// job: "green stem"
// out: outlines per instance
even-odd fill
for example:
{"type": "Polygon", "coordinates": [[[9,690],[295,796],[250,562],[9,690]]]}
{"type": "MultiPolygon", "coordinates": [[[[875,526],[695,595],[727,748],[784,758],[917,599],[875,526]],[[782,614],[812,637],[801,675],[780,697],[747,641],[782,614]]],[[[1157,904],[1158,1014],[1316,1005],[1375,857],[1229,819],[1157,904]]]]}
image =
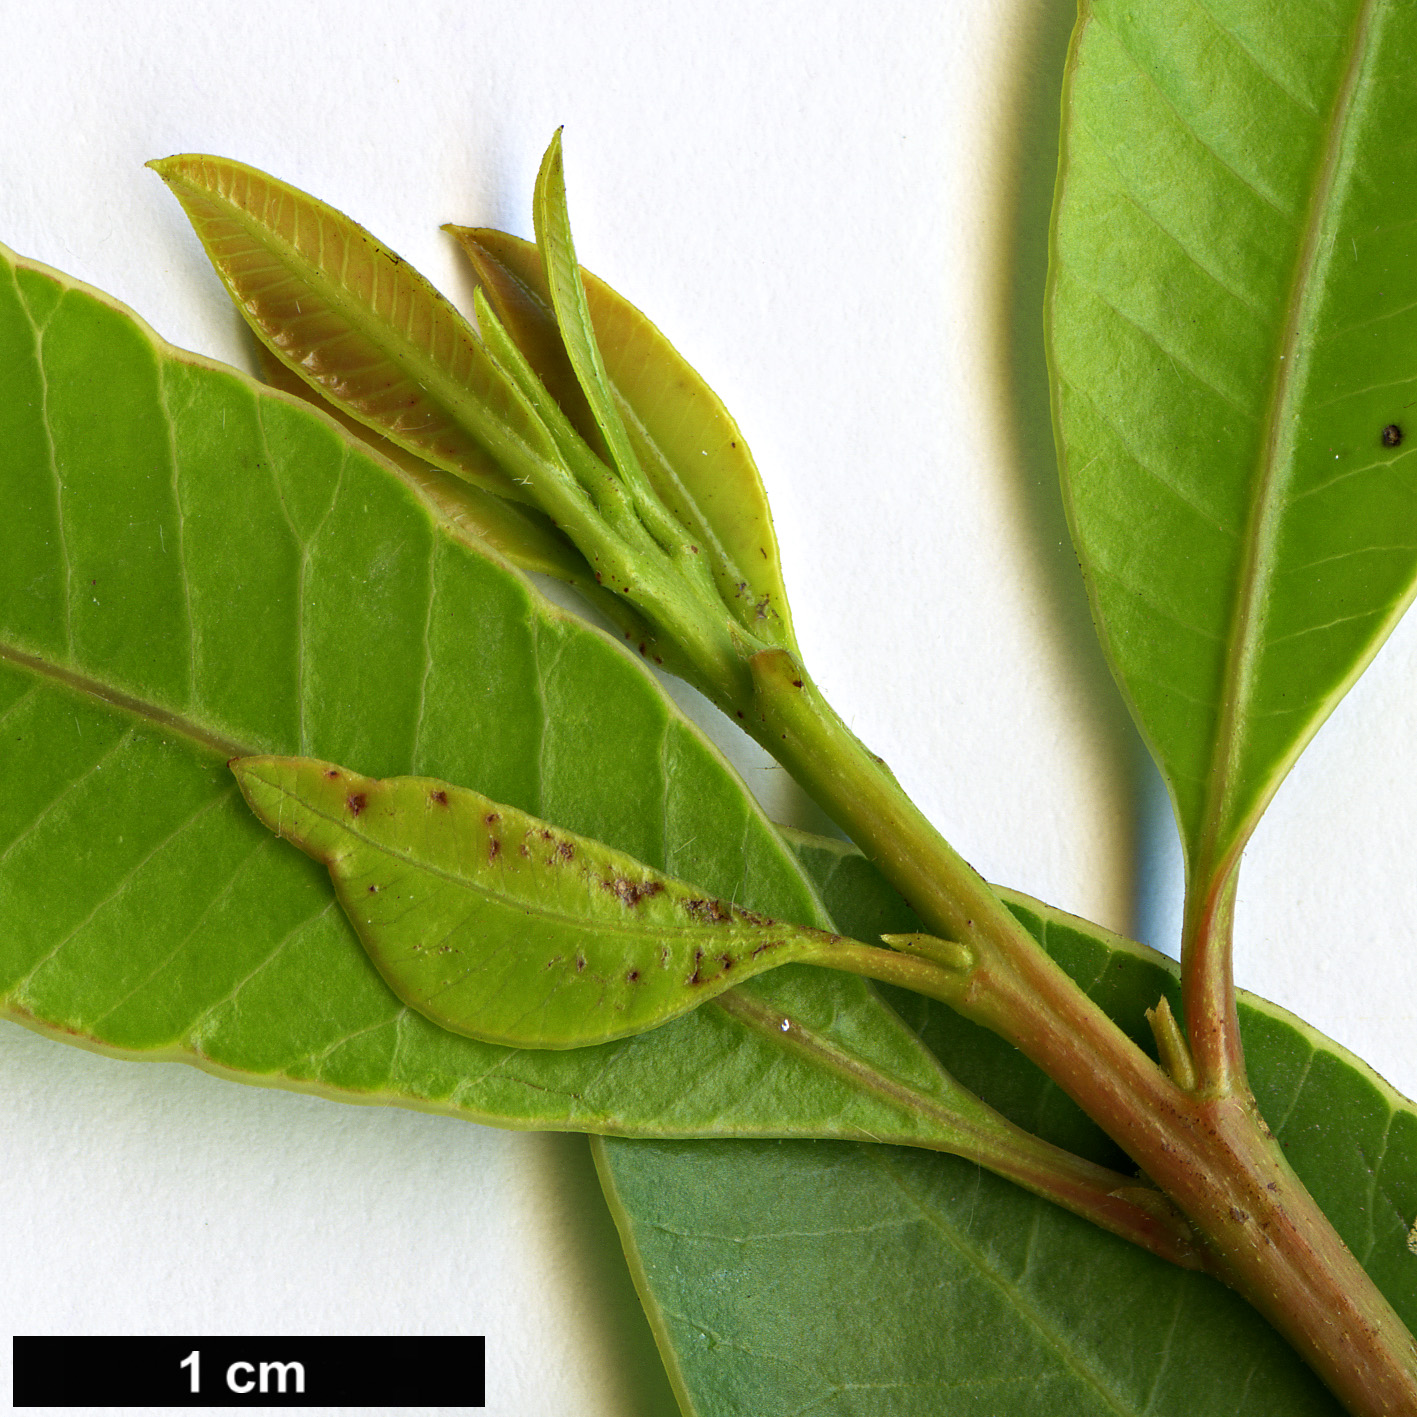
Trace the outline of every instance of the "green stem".
{"type": "Polygon", "coordinates": [[[930,930],[967,947],[974,963],[949,975],[937,997],[1016,1045],[1091,1115],[1185,1213],[1210,1252],[1213,1270],[1242,1293],[1280,1330],[1354,1414],[1369,1417],[1417,1414],[1417,1345],[1286,1162],[1247,1091],[1184,1091],[1072,982],[907,798],[884,765],[851,734],[787,652],[767,649],[750,660],[756,693],[749,726],[761,743],[789,769],[906,898],[930,930]]]}

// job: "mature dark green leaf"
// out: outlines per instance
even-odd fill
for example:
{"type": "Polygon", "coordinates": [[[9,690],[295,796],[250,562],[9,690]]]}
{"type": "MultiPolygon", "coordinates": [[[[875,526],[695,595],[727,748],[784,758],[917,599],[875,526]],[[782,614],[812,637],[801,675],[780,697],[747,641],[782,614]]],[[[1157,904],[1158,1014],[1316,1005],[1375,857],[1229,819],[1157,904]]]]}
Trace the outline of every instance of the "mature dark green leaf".
{"type": "Polygon", "coordinates": [[[1049,307],[1056,411],[1071,521],[1102,635],[1117,675],[1171,787],[1191,868],[1207,882],[1233,859],[1285,772],[1411,601],[1417,566],[1417,435],[1409,414],[1417,381],[1417,143],[1413,142],[1409,67],[1417,45],[1417,9],[1391,0],[1323,0],[1301,5],[1095,0],[1085,5],[1069,68],[1049,307]]]}
{"type": "MultiPolygon", "coordinates": [[[[731,1417],[743,1412],[1008,1417],[1075,1414],[1284,1417],[1340,1411],[1321,1385],[1249,1307],[1217,1283],[1167,1266],[1110,1237],[1089,1244],[1075,1219],[962,1162],[893,1148],[827,1143],[624,1143],[601,1138],[596,1155],[645,1303],[684,1407],[702,1417],[731,1417]]],[[[1417,1210],[1417,1111],[1350,1055],[1275,1006],[1242,994],[1241,1016],[1255,1089],[1294,1164],[1409,1325],[1417,1318],[1417,1260],[1407,1241],[1417,1210]]],[[[928,1000],[892,992],[892,999],[952,1071],[987,1093],[1013,1119],[1074,1150],[1117,1165],[1111,1145],[1060,1091],[1007,1044],[928,1000]]],[[[1176,965],[1162,956],[1006,891],[1011,907],[1072,975],[1138,1039],[1146,1033],[1144,1012],[1161,994],[1177,999],[1176,965]]],[[[863,933],[912,929],[912,914],[863,857],[841,845],[803,837],[798,844],[841,928],[863,933]]]]}

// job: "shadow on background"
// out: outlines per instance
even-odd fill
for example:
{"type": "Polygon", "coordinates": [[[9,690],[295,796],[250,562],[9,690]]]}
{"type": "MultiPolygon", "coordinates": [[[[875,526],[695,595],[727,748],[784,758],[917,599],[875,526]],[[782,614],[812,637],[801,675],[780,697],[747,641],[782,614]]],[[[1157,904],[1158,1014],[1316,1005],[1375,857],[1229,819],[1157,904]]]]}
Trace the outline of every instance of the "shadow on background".
{"type": "Polygon", "coordinates": [[[607,1409],[627,1417],[677,1417],[679,1411],[648,1322],[626,1264],[620,1238],[601,1189],[587,1136],[554,1132],[541,1137],[539,1168],[548,1194],[555,1198],[556,1216],[550,1221],[552,1243],[566,1268],[567,1286],[598,1296],[586,1330],[595,1352],[603,1357],[597,1364],[597,1376],[606,1384],[607,1409]]]}
{"type": "Polygon", "coordinates": [[[1036,568],[1038,594],[1050,609],[1061,652],[1056,670],[1071,680],[1064,691],[1080,705],[1090,733],[1113,764],[1122,800],[1130,804],[1130,821],[1122,825],[1132,878],[1130,927],[1137,939],[1173,954],[1177,947],[1181,913],[1179,848],[1166,790],[1117,690],[1098,641],[1063,508],[1053,436],[1044,337],[1044,314],[1050,219],[1057,170],[1063,73],[1077,7],[1071,0],[1035,0],[1019,28],[1020,42],[1001,109],[1007,115],[996,163],[1000,178],[994,247],[995,374],[999,417],[1011,466],[1016,510],[1036,568]]]}

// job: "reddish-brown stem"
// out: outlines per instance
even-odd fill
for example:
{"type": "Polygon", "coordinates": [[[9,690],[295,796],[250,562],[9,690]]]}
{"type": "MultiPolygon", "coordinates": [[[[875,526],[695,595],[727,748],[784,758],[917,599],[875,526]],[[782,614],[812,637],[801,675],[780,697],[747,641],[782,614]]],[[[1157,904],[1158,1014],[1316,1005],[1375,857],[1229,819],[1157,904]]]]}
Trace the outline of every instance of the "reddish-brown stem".
{"type": "MultiPolygon", "coordinates": [[[[1186,1215],[1211,1253],[1214,1268],[1281,1331],[1356,1417],[1417,1415],[1417,1344],[1292,1172],[1245,1088],[1182,1090],[1105,1015],[1026,932],[978,875],[939,836],[900,789],[887,769],[856,740],[785,651],[764,651],[753,659],[756,737],[797,777],[905,896],[931,931],[968,946],[974,966],[957,971],[940,998],[1018,1046],[1095,1119],[1186,1215]]],[[[1228,946],[1227,918],[1231,896],[1222,893],[1209,908],[1208,955],[1228,946]]],[[[1243,1080],[1243,1066],[1216,1075],[1243,1080]]]]}
{"type": "Polygon", "coordinates": [[[1211,877],[1211,888],[1187,900],[1182,953],[1182,993],[1187,1034],[1197,1074],[1198,1090],[1215,1096],[1248,1093],[1242,1044],[1240,1040],[1232,961],[1232,932],[1239,849],[1211,877]]]}
{"type": "MultiPolygon", "coordinates": [[[[715,1003],[750,1028],[772,1038],[776,1044],[810,1057],[817,1066],[848,1076],[857,1085],[896,1105],[923,1114],[934,1123],[931,1140],[916,1143],[969,1159],[1180,1267],[1204,1270],[1211,1260],[1178,1210],[1155,1188],[1069,1153],[1020,1128],[964,1089],[953,1084],[931,1097],[867,1068],[862,1062],[753,995],[731,990],[715,1003]]],[[[825,947],[820,963],[937,997],[948,973],[925,959],[838,939],[825,947]]]]}

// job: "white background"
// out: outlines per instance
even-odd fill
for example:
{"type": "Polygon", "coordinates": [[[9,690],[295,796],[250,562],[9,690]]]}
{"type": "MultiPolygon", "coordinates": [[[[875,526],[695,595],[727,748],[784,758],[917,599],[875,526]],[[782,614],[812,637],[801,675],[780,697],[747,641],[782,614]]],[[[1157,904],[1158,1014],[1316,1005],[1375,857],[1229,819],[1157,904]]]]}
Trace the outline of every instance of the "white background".
{"type": "MultiPolygon", "coordinates": [[[[1070,18],[1065,0],[957,0],[952,4],[555,0],[130,4],[0,3],[0,241],[113,292],[177,344],[232,361],[245,358],[234,318],[176,204],[143,160],[179,151],[210,150],[269,169],[353,214],[457,299],[469,290],[441,222],[497,225],[529,236],[532,177],[551,130],[564,123],[572,217],[582,259],[650,314],[725,398],[752,444],[771,494],[801,640],[816,677],[855,728],[985,875],[1168,947],[1178,912],[1177,855],[1163,800],[1096,650],[1055,486],[1041,349],[1042,259],[1056,145],[1057,82],[1070,18]]],[[[641,1417],[668,1405],[581,1139],[504,1134],[411,1113],[350,1107],[222,1083],[185,1068],[116,1064],[0,1024],[0,1332],[486,1332],[491,1414],[641,1417]]],[[[1295,1010],[1416,1092],[1417,746],[1417,629],[1403,628],[1301,761],[1251,848],[1239,908],[1239,981],[1295,1010]]],[[[751,773],[776,810],[813,820],[777,772],[751,773]]]]}

